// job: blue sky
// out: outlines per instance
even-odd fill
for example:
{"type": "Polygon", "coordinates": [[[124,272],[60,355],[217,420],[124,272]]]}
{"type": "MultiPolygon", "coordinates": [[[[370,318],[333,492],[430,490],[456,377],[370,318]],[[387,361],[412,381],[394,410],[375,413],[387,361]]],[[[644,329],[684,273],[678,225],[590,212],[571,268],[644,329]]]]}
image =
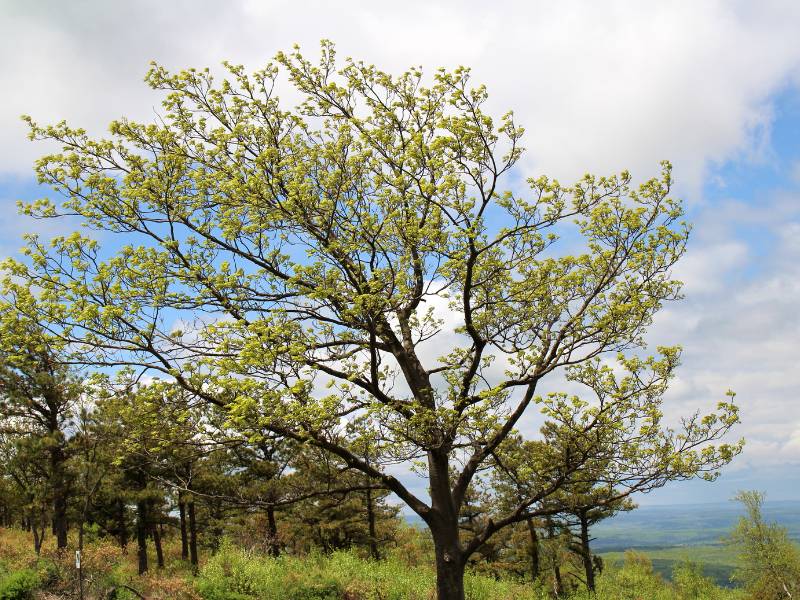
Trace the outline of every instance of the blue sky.
{"type": "Polygon", "coordinates": [[[476,79],[488,85],[491,109],[498,114],[511,108],[527,131],[524,144],[528,150],[519,175],[547,174],[567,181],[587,171],[603,174],[627,167],[640,179],[657,174],[659,159],[669,159],[694,227],[690,248],[677,273],[686,283],[686,301],[668,307],[652,328],[651,342],[684,345],[684,364],[668,398],[666,414],[672,419],[697,409],[709,410],[729,387],[738,392],[743,422],[737,433],[747,438],[747,449],[715,484],[696,482],[674,485],[641,499],[642,503],[723,501],[742,488],[762,489],[772,500],[800,498],[800,415],[800,369],[796,366],[800,324],[800,90],[800,5],[795,2],[573,2],[405,2],[401,3],[250,1],[195,1],[116,3],[0,0],[0,257],[15,254],[22,232],[36,230],[47,236],[64,233],[64,224],[34,223],[16,214],[15,201],[48,193],[33,182],[31,162],[48,148],[28,142],[18,115],[26,112],[43,123],[64,119],[101,134],[109,121],[122,115],[150,120],[159,101],[140,81],[153,58],[170,67],[214,66],[226,59],[256,68],[297,41],[312,55],[321,37],[335,40],[341,55],[353,55],[395,72],[419,63],[425,67],[472,65],[476,79]]]}

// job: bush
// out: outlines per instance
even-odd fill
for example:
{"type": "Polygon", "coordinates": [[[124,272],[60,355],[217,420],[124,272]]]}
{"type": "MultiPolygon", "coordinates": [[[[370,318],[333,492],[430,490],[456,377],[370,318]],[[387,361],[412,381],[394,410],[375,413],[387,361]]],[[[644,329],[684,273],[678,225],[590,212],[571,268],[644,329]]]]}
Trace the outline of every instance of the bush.
{"type": "Polygon", "coordinates": [[[702,567],[696,563],[687,562],[679,564],[675,567],[672,580],[679,598],[682,600],[715,600],[718,598],[723,598],[724,591],[717,587],[713,581],[704,575],[702,567]]]}
{"type": "Polygon", "coordinates": [[[13,572],[5,576],[0,582],[0,600],[26,600],[32,598],[33,592],[39,587],[40,581],[38,574],[34,571],[30,569],[27,569],[13,572]]]}
{"type": "Polygon", "coordinates": [[[342,600],[344,592],[339,583],[334,580],[326,580],[314,583],[304,582],[291,589],[286,590],[286,596],[287,600],[342,600]]]}

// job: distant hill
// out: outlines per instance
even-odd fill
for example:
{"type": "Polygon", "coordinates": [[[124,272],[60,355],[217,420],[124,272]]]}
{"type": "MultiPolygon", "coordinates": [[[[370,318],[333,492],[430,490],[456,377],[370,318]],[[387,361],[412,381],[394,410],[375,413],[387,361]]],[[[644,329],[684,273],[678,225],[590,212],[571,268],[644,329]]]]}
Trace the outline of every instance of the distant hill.
{"type": "MultiPolygon", "coordinates": [[[[643,506],[631,512],[620,514],[597,525],[592,529],[594,549],[598,551],[623,550],[633,548],[664,548],[669,547],[714,544],[729,533],[743,513],[740,505],[735,502],[658,506],[643,506]]],[[[787,528],[791,537],[800,541],[800,501],[766,501],[763,508],[765,519],[770,522],[774,521],[787,528]]]]}
{"type": "MultiPolygon", "coordinates": [[[[592,549],[612,564],[624,561],[623,551],[630,549],[635,549],[643,552],[651,558],[655,570],[669,580],[675,565],[686,560],[698,563],[703,567],[704,572],[720,585],[731,586],[731,576],[738,561],[735,549],[721,543],[722,538],[728,535],[743,512],[741,506],[735,502],[698,504],[643,506],[628,513],[622,513],[595,526],[592,530],[593,538],[592,549]]],[[[762,509],[767,522],[776,522],[785,527],[794,540],[800,542],[800,501],[766,501],[762,509]]],[[[424,528],[426,524],[416,515],[405,515],[406,521],[414,527],[424,528]]]]}
{"type": "MultiPolygon", "coordinates": [[[[650,549],[716,544],[731,531],[742,513],[740,505],[735,502],[695,504],[642,506],[628,513],[622,513],[595,526],[592,530],[594,549],[599,552],[620,551],[633,548],[650,549]]],[[[791,537],[800,542],[800,501],[768,501],[763,504],[766,521],[774,521],[787,528],[791,537]]],[[[414,527],[424,528],[426,524],[416,515],[404,515],[407,522],[414,527]]]]}

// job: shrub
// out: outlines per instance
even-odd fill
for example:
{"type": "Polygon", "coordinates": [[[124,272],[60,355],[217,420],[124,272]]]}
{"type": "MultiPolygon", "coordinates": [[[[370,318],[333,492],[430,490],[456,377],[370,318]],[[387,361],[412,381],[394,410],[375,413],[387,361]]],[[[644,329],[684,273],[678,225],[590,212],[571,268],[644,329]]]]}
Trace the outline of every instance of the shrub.
{"type": "Polygon", "coordinates": [[[302,582],[296,585],[296,587],[285,590],[287,600],[342,600],[344,592],[338,582],[330,579],[315,582],[302,582]]]}
{"type": "Polygon", "coordinates": [[[677,565],[674,570],[672,580],[677,592],[677,596],[682,600],[715,600],[719,598],[723,598],[723,591],[718,588],[712,580],[704,575],[701,565],[689,562],[685,562],[677,565]]]}
{"type": "Polygon", "coordinates": [[[40,581],[37,573],[30,569],[23,569],[25,570],[15,571],[5,576],[0,582],[0,600],[26,600],[32,598],[33,593],[39,586],[40,581]]]}

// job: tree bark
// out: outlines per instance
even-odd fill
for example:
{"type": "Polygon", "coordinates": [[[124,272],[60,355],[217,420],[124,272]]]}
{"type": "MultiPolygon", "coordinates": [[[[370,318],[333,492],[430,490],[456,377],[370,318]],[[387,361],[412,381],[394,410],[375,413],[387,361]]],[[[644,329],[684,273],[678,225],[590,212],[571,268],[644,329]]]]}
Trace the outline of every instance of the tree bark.
{"type": "Polygon", "coordinates": [[[372,492],[371,488],[366,488],[366,503],[368,524],[369,546],[371,559],[380,560],[380,555],[377,542],[376,525],[376,517],[373,503],[372,492]]]}
{"type": "Polygon", "coordinates": [[[160,569],[164,568],[164,558],[161,540],[160,522],[160,518],[156,519],[157,512],[155,506],[155,501],[151,499],[148,504],[149,527],[156,552],[157,561],[157,565],[160,569]]]}
{"type": "MultiPolygon", "coordinates": [[[[50,450],[51,483],[53,495],[53,533],[56,538],[57,549],[62,550],[67,547],[68,524],[67,519],[67,480],[64,471],[64,464],[66,460],[66,455],[60,441],[54,444],[50,450]]],[[[61,432],[50,432],[57,436],[61,432]]]]}
{"type": "Polygon", "coordinates": [[[588,528],[588,520],[586,511],[579,512],[580,528],[580,536],[581,556],[585,572],[586,582],[587,587],[590,591],[594,591],[595,587],[595,576],[594,565],[592,561],[588,528]]]}
{"type": "Polygon", "coordinates": [[[539,577],[540,573],[539,542],[535,526],[532,519],[528,519],[526,520],[530,538],[531,573],[532,581],[536,581],[539,577]]]}
{"type": "MultiPolygon", "coordinates": [[[[553,559],[553,569],[554,579],[553,584],[555,597],[559,597],[563,592],[563,583],[560,568],[558,552],[557,551],[553,559]]],[[[550,518],[547,518],[547,536],[549,540],[553,540],[556,537],[554,524],[550,518]]]]}
{"type": "Polygon", "coordinates": [[[179,497],[179,501],[178,503],[180,523],[181,545],[181,557],[183,561],[188,560],[189,556],[187,531],[186,516],[186,505],[182,497],[179,497]]]}
{"type": "Polygon", "coordinates": [[[122,549],[125,550],[128,543],[128,532],[126,518],[126,507],[125,503],[122,499],[118,499],[117,502],[116,513],[117,527],[118,541],[122,549]]]}
{"type": "Polygon", "coordinates": [[[29,521],[33,535],[35,553],[38,557],[40,555],[41,549],[44,539],[46,527],[46,522],[43,523],[40,532],[35,520],[31,518],[29,521]]]}
{"type": "Polygon", "coordinates": [[[465,564],[458,540],[458,534],[456,529],[455,536],[451,533],[434,535],[434,543],[436,563],[437,585],[437,600],[464,600],[464,576],[465,564]]]}
{"type": "Polygon", "coordinates": [[[441,448],[428,452],[429,479],[431,498],[431,515],[429,526],[433,537],[436,561],[437,583],[437,600],[464,600],[464,572],[466,564],[466,557],[460,541],[458,510],[454,502],[450,484],[448,450],[441,448]]]}
{"type": "Polygon", "coordinates": [[[161,540],[161,536],[158,525],[153,524],[152,529],[152,535],[156,552],[157,558],[157,564],[158,568],[164,568],[164,558],[161,540]]]}
{"type": "Polygon", "coordinates": [[[278,541],[278,535],[275,512],[274,506],[268,504],[267,511],[267,522],[268,544],[268,552],[270,556],[277,557],[280,555],[280,549],[278,541]]]}
{"type": "Polygon", "coordinates": [[[195,504],[193,500],[188,501],[189,531],[189,540],[190,562],[193,567],[193,571],[196,572],[198,564],[197,539],[196,519],[195,510],[195,504]]]}
{"type": "Polygon", "coordinates": [[[140,575],[148,571],[147,539],[148,527],[147,501],[142,499],[137,501],[137,518],[136,527],[138,554],[138,572],[140,575]]]}
{"type": "Polygon", "coordinates": [[[554,593],[556,597],[560,597],[563,592],[563,583],[559,564],[555,564],[553,570],[554,568],[554,593]]]}

